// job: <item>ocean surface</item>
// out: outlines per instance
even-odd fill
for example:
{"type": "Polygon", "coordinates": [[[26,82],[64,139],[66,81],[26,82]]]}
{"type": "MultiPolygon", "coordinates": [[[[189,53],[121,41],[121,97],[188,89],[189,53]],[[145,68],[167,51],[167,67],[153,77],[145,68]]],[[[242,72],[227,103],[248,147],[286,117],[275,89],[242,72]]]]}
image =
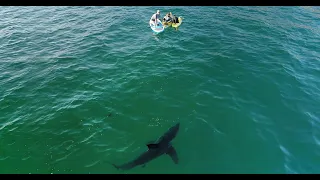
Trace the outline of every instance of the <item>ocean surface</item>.
{"type": "Polygon", "coordinates": [[[275,173],[287,174],[320,173],[320,7],[183,7],[0,7],[0,173],[42,173],[46,174],[69,173],[91,174],[128,173],[275,173]],[[118,170],[109,163],[121,164],[130,161],[146,150],[148,142],[155,140],[179,121],[180,129],[172,144],[179,155],[179,163],[175,165],[168,155],[164,155],[146,164],[127,171],[118,170]],[[168,11],[184,18],[178,30],[169,27],[159,34],[153,34],[149,26],[149,18],[159,8],[162,18],[168,11]]]}

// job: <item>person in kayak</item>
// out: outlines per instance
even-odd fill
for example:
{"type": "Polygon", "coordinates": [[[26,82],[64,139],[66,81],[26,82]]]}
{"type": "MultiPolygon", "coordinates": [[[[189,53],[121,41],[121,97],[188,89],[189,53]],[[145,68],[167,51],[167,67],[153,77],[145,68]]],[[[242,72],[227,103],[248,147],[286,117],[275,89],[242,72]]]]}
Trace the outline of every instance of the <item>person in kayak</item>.
{"type": "Polygon", "coordinates": [[[172,19],[170,15],[170,13],[167,13],[165,17],[163,19],[164,22],[168,23],[172,21],[172,19]]]}
{"type": "Polygon", "coordinates": [[[152,15],[151,20],[154,21],[155,26],[156,26],[160,25],[157,23],[157,19],[158,21],[160,16],[160,12],[158,9],[156,13],[152,15]]]}
{"type": "Polygon", "coordinates": [[[172,20],[173,23],[179,23],[178,17],[174,15],[173,16],[171,12],[170,11],[169,15],[172,20]]]}

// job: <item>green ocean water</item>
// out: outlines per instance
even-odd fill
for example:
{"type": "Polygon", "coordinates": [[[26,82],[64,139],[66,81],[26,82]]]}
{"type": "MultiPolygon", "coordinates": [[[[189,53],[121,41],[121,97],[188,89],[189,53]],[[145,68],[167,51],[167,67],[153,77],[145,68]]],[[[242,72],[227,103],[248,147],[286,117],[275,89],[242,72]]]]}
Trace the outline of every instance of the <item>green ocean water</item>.
{"type": "Polygon", "coordinates": [[[113,173],[316,173],[320,173],[320,12],[319,7],[173,7],[0,7],[0,173],[54,173],[108,174],[113,173]],[[167,154],[148,163],[144,168],[139,166],[127,171],[116,170],[109,162],[121,164],[131,160],[147,149],[146,143],[156,139],[177,122],[181,123],[177,137],[172,142],[179,156],[179,164],[174,164],[167,154]],[[177,31],[170,27],[155,36],[149,27],[149,18],[159,8],[162,17],[170,11],[184,19],[177,31]]]}

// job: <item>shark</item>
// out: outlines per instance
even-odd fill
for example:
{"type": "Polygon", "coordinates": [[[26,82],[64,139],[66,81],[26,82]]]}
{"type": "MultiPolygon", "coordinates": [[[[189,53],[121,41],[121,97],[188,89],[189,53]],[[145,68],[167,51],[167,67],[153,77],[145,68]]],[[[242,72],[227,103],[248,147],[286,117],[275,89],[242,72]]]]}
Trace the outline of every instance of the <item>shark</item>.
{"type": "Polygon", "coordinates": [[[177,165],[179,161],[177,153],[171,142],[176,136],[179,130],[180,125],[180,121],[173,126],[167,130],[164,134],[155,141],[150,142],[146,144],[146,145],[148,149],[139,156],[131,161],[128,162],[121,165],[117,165],[113,163],[111,163],[113,166],[119,170],[129,170],[137,166],[140,166],[145,167],[146,163],[147,163],[161,156],[162,155],[167,155],[171,157],[172,161],[177,165]]]}

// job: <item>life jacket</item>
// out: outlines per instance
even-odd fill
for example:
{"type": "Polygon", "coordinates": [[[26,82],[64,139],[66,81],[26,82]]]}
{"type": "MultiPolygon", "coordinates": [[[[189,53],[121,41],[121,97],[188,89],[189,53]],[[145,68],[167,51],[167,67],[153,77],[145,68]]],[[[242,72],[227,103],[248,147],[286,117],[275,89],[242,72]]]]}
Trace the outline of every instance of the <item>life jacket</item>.
{"type": "Polygon", "coordinates": [[[173,15],[173,22],[175,23],[179,23],[179,20],[177,16],[173,15]]]}
{"type": "Polygon", "coordinates": [[[169,16],[165,16],[164,19],[165,22],[168,22],[172,20],[169,16]]]}

